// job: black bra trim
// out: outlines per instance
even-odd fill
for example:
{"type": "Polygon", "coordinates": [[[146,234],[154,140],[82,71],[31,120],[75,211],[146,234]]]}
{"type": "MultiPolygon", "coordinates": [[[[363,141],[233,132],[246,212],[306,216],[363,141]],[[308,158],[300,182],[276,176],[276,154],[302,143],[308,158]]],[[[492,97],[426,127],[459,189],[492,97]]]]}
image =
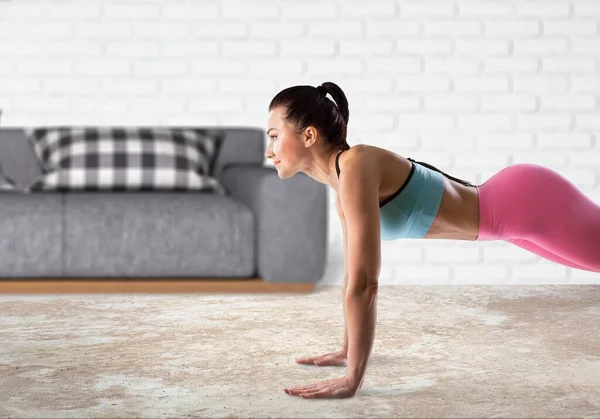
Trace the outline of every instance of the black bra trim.
{"type": "Polygon", "coordinates": [[[407,186],[411,179],[415,170],[415,165],[411,160],[411,169],[407,178],[400,188],[391,196],[384,200],[379,206],[381,208],[388,203],[398,196],[404,189],[407,186]]]}
{"type": "Polygon", "coordinates": [[[336,168],[338,179],[339,179],[340,172],[339,163],[339,158],[341,154],[344,150],[341,150],[337,155],[335,165],[336,163],[336,168]]]}

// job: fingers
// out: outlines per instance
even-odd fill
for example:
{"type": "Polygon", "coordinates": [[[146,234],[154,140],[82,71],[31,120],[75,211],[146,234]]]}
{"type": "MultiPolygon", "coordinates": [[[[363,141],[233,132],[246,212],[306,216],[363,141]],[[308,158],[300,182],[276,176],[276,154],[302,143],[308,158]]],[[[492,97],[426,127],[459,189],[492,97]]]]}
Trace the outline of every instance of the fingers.
{"type": "Polygon", "coordinates": [[[286,393],[291,394],[308,393],[317,392],[321,392],[327,389],[331,385],[331,380],[324,381],[309,385],[290,388],[291,389],[286,389],[286,393]]]}
{"type": "Polygon", "coordinates": [[[309,357],[296,359],[297,363],[305,365],[330,366],[346,366],[346,359],[338,359],[329,355],[325,355],[323,356],[309,357]]]}
{"type": "Polygon", "coordinates": [[[309,358],[297,359],[296,362],[300,364],[307,365],[327,365],[331,364],[331,361],[323,358],[324,357],[313,357],[309,358]]]}
{"type": "Polygon", "coordinates": [[[290,389],[285,391],[286,393],[292,395],[296,395],[305,398],[314,398],[330,396],[332,392],[328,388],[320,386],[311,386],[314,388],[294,389],[290,389]]]}
{"type": "Polygon", "coordinates": [[[305,358],[300,358],[296,359],[296,362],[300,364],[313,364],[316,362],[323,362],[327,360],[327,355],[322,355],[318,356],[309,356],[305,358]]]}
{"type": "Polygon", "coordinates": [[[315,364],[313,363],[321,357],[306,357],[308,358],[304,358],[296,359],[296,362],[302,364],[315,364]]]}
{"type": "Polygon", "coordinates": [[[312,393],[308,393],[300,394],[301,397],[306,398],[316,398],[325,396],[328,394],[321,392],[314,392],[312,393]]]}
{"type": "Polygon", "coordinates": [[[350,388],[346,378],[340,378],[336,379],[322,381],[311,385],[295,387],[288,389],[284,389],[286,394],[299,396],[303,398],[336,398],[353,397],[356,391],[350,388]]]}
{"type": "Polygon", "coordinates": [[[317,385],[308,385],[310,386],[297,387],[289,389],[287,389],[286,393],[295,395],[300,393],[311,392],[319,388],[319,386],[317,385]]]}
{"type": "Polygon", "coordinates": [[[296,359],[296,362],[302,364],[313,364],[316,362],[321,363],[331,361],[332,358],[335,358],[336,353],[331,353],[327,354],[318,356],[313,356],[301,358],[296,359]]]}
{"type": "Polygon", "coordinates": [[[314,365],[321,366],[346,366],[346,362],[345,360],[337,359],[327,359],[325,360],[315,361],[314,365]]]}

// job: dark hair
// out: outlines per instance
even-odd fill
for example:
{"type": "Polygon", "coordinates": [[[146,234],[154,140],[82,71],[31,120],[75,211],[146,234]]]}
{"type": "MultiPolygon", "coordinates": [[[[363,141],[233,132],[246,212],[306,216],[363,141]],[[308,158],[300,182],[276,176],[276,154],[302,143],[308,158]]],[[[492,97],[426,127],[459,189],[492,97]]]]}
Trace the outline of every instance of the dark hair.
{"type": "Polygon", "coordinates": [[[281,91],[270,102],[268,110],[270,111],[277,107],[283,107],[287,110],[284,115],[284,119],[295,125],[299,132],[310,126],[314,126],[324,137],[326,145],[333,149],[345,150],[350,149],[346,139],[347,133],[347,127],[349,116],[348,101],[343,91],[336,83],[326,82],[315,88],[315,87],[307,85],[292,86],[281,91]],[[333,101],[327,97],[328,92],[332,96],[333,101]]]}

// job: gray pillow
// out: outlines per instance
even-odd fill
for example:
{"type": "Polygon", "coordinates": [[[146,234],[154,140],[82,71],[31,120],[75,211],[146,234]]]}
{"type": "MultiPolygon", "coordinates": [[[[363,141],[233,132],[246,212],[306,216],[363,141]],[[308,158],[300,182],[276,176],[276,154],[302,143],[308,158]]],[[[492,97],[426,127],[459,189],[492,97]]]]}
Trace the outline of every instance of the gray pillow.
{"type": "Polygon", "coordinates": [[[3,174],[0,167],[0,191],[12,191],[17,190],[16,185],[16,183],[11,179],[3,174]]]}

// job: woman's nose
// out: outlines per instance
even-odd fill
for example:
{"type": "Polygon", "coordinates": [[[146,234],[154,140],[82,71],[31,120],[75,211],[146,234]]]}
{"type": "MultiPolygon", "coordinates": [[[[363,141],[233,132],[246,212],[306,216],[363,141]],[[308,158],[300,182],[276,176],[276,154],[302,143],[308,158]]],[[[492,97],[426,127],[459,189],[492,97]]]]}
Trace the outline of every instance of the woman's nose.
{"type": "Polygon", "coordinates": [[[267,158],[271,158],[272,154],[273,155],[271,146],[270,143],[267,147],[265,154],[266,159],[267,158]]]}

